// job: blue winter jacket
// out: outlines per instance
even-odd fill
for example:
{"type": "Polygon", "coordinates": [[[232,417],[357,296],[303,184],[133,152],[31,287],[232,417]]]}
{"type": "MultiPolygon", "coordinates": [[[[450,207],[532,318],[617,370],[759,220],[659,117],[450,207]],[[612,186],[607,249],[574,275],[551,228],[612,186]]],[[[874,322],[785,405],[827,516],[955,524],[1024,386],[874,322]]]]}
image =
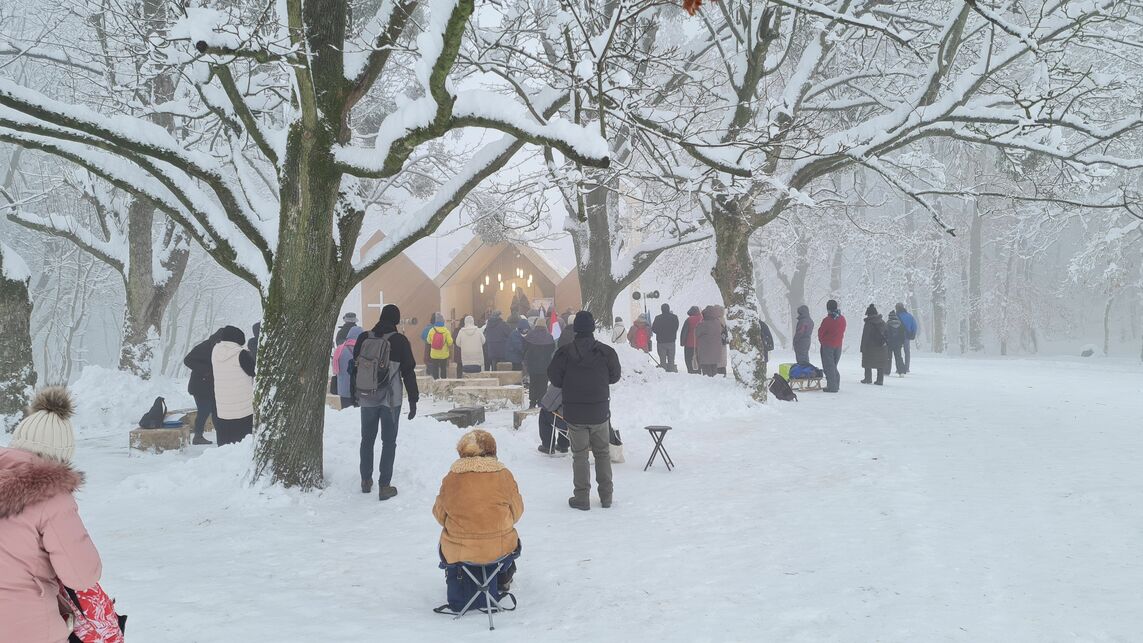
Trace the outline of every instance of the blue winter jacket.
{"type": "Polygon", "coordinates": [[[898,312],[898,317],[907,332],[906,337],[913,336],[915,337],[917,330],[917,323],[914,317],[908,311],[898,312]]]}

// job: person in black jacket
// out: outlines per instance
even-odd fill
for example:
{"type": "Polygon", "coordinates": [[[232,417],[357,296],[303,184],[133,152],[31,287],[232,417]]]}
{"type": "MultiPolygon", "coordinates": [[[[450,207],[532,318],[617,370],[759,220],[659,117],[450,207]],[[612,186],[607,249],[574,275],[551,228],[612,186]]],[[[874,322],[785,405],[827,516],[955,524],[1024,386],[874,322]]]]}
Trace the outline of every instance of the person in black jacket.
{"type": "Polygon", "coordinates": [[[548,387],[547,371],[556,348],[556,343],[549,332],[543,319],[539,319],[524,339],[524,363],[529,379],[529,408],[534,408],[538,406],[548,387]]]}
{"type": "Polygon", "coordinates": [[[334,345],[335,348],[345,342],[347,338],[349,330],[357,325],[357,317],[355,313],[351,312],[345,314],[343,317],[343,325],[339,327],[336,333],[334,345]]]}
{"type": "Polygon", "coordinates": [[[380,428],[382,440],[382,450],[379,468],[379,500],[387,500],[397,495],[397,488],[391,485],[395,457],[395,450],[402,404],[402,382],[409,401],[408,420],[415,419],[419,397],[415,368],[415,359],[408,339],[396,330],[401,318],[398,306],[388,304],[382,310],[379,322],[372,330],[359,336],[354,347],[354,367],[351,380],[351,393],[360,407],[361,425],[360,468],[362,493],[370,493],[372,489],[372,474],[375,442],[380,428]],[[384,381],[377,382],[377,389],[373,391],[358,391],[356,367],[361,365],[360,356],[367,345],[380,339],[389,343],[389,367],[384,381]]]}
{"type": "Polygon", "coordinates": [[[568,425],[573,459],[574,494],[569,500],[569,507],[586,511],[590,509],[590,475],[587,452],[590,447],[595,460],[596,484],[602,506],[609,509],[613,498],[613,485],[609,441],[610,418],[609,387],[619,381],[621,372],[618,356],[613,348],[594,339],[595,321],[590,312],[580,311],[575,317],[572,327],[575,340],[557,350],[548,369],[549,380],[553,385],[562,389],[564,417],[568,425]]]}
{"type": "Polygon", "coordinates": [[[675,341],[678,335],[679,325],[678,317],[670,311],[669,305],[664,303],[661,307],[661,314],[656,317],[652,325],[652,332],[655,337],[661,367],[670,372],[677,372],[677,367],[675,361],[676,350],[675,341]]]}
{"type": "Polygon", "coordinates": [[[213,376],[212,355],[213,347],[218,342],[221,332],[221,328],[209,338],[193,347],[184,358],[183,363],[190,371],[188,387],[188,393],[192,395],[195,401],[197,412],[193,431],[194,435],[192,443],[196,445],[208,445],[214,443],[205,439],[203,435],[205,424],[215,412],[214,380],[213,376]]]}
{"type": "Polygon", "coordinates": [[[257,354],[260,337],[261,321],[254,323],[252,327],[252,336],[247,342],[247,348],[256,363],[257,359],[257,354]]]}

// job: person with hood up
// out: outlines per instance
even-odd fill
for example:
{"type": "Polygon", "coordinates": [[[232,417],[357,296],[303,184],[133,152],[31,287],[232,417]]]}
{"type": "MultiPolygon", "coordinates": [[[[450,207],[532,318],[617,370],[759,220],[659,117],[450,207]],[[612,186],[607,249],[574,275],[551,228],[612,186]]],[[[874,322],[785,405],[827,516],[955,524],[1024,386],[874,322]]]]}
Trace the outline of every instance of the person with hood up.
{"type": "MultiPolygon", "coordinates": [[[[887,349],[891,357],[895,359],[898,376],[902,377],[906,374],[905,365],[902,353],[902,347],[907,341],[905,327],[898,317],[897,310],[891,310],[886,321],[885,336],[887,349]]],[[[887,359],[887,373],[891,375],[893,371],[893,360],[887,359]]]]}
{"type": "Polygon", "coordinates": [[[502,318],[502,313],[498,311],[493,311],[484,329],[486,345],[485,370],[491,371],[496,370],[497,362],[506,361],[507,343],[511,330],[507,323],[502,318]]]}
{"type": "Polygon", "coordinates": [[[447,328],[442,314],[438,312],[433,314],[433,324],[424,334],[424,339],[429,350],[429,361],[427,365],[427,373],[435,379],[448,378],[448,364],[454,342],[452,333],[447,328]]]}
{"type": "Polygon", "coordinates": [[[219,331],[219,340],[212,349],[212,362],[216,403],[215,426],[218,446],[239,442],[253,432],[253,390],[255,367],[253,356],[244,347],[246,340],[244,333],[238,327],[226,326],[219,331]]]}
{"type": "Polygon", "coordinates": [[[696,334],[698,326],[703,320],[701,312],[698,306],[691,306],[688,310],[686,319],[683,323],[680,331],[679,340],[680,344],[684,349],[684,359],[686,363],[687,372],[691,374],[697,374],[701,372],[695,357],[697,342],[696,334]]]}
{"type": "Polygon", "coordinates": [[[904,358],[904,369],[901,373],[908,374],[911,369],[911,358],[910,349],[911,341],[916,338],[918,330],[918,325],[914,316],[907,311],[903,303],[898,302],[895,307],[898,317],[904,327],[905,333],[905,339],[903,344],[904,358]]]}
{"type": "Polygon", "coordinates": [[[835,393],[839,392],[840,378],[838,367],[842,351],[843,341],[846,325],[846,319],[841,313],[837,302],[832,299],[826,303],[827,315],[822,321],[818,330],[818,337],[820,345],[820,353],[826,378],[826,386],[822,391],[835,393]]]}
{"type": "Polygon", "coordinates": [[[346,341],[334,350],[333,363],[337,380],[337,388],[342,410],[355,404],[352,392],[352,375],[353,353],[358,337],[366,331],[360,327],[355,326],[349,330],[346,341]]]}
{"type": "Polygon", "coordinates": [[[621,317],[616,316],[611,333],[611,342],[614,344],[618,344],[626,340],[627,330],[621,317]]]}
{"type": "Polygon", "coordinates": [[[651,351],[652,335],[651,327],[646,314],[640,314],[636,320],[628,331],[627,336],[628,341],[631,347],[648,353],[651,351]]]}
{"type": "Polygon", "coordinates": [[[679,319],[670,309],[669,305],[665,303],[661,307],[661,314],[655,318],[651,328],[654,335],[661,367],[668,371],[677,372],[677,367],[675,363],[676,350],[675,343],[679,329],[679,319]]]}
{"type": "Polygon", "coordinates": [[[357,317],[355,313],[350,312],[343,315],[343,325],[338,328],[335,338],[334,346],[340,346],[346,341],[350,329],[357,326],[357,317]]]}
{"type": "Polygon", "coordinates": [[[359,336],[354,347],[353,358],[355,369],[352,388],[354,397],[361,410],[360,476],[362,493],[371,493],[375,445],[379,430],[382,440],[382,451],[378,472],[379,500],[384,501],[396,496],[397,488],[392,485],[396,443],[403,401],[402,384],[408,396],[409,406],[408,420],[415,419],[419,395],[415,369],[416,365],[409,340],[397,330],[401,317],[397,306],[389,304],[383,308],[377,325],[370,331],[359,336]],[[378,356],[383,348],[381,341],[389,344],[389,361],[387,371],[361,372],[368,367],[369,356],[378,356]],[[371,381],[377,388],[363,391],[358,384],[363,381],[371,381]]]}
{"type": "MultiPolygon", "coordinates": [[[[524,512],[524,505],[517,483],[509,469],[497,459],[497,446],[493,436],[486,431],[475,429],[463,435],[456,446],[459,459],[452,464],[443,480],[432,510],[433,515],[442,528],[439,544],[439,556],[445,564],[465,563],[488,564],[514,553],[518,556],[521,550],[520,540],[515,527],[524,512]]],[[[498,589],[502,592],[509,590],[516,567],[514,558],[498,575],[498,589]]]]}
{"type": "MultiPolygon", "coordinates": [[[[96,587],[102,575],[101,559],[80,517],[74,493],[82,484],[84,476],[70,465],[76,447],[70,419],[74,408],[70,395],[64,388],[46,388],[35,396],[28,416],[15,428],[9,447],[0,449],[0,641],[15,643],[64,643],[72,632],[61,613],[57,598],[59,585],[79,591],[96,587]]],[[[122,643],[122,632],[103,640],[122,643]]]]}
{"type": "Polygon", "coordinates": [[[885,370],[888,368],[889,354],[886,344],[886,324],[874,305],[870,304],[867,308],[860,347],[865,375],[861,382],[865,384],[873,383],[883,386],[885,370]],[[872,378],[872,370],[877,370],[876,382],[872,378]]]}
{"type": "Polygon", "coordinates": [[[610,387],[619,381],[621,374],[620,364],[616,351],[611,347],[594,339],[595,321],[590,311],[581,311],[576,313],[572,327],[575,336],[572,343],[557,350],[548,369],[548,378],[552,385],[562,389],[564,418],[568,425],[573,461],[574,494],[569,500],[569,507],[585,511],[590,509],[590,473],[587,453],[590,448],[594,457],[597,489],[602,506],[609,509],[613,499],[613,483],[610,456],[610,387]]]}
{"type": "Polygon", "coordinates": [[[257,360],[257,355],[260,339],[261,321],[253,323],[252,328],[252,335],[246,345],[248,352],[249,350],[256,366],[257,360]]]}
{"type": "Polygon", "coordinates": [[[807,305],[802,304],[797,309],[797,314],[796,325],[792,341],[797,364],[802,365],[810,365],[809,354],[814,323],[807,305]]]}
{"type": "Polygon", "coordinates": [[[523,370],[524,340],[531,330],[532,326],[525,317],[516,321],[516,328],[509,337],[506,356],[507,361],[512,362],[512,370],[517,371],[523,370]]]}
{"type": "Polygon", "coordinates": [[[547,371],[556,349],[556,344],[554,339],[548,331],[546,324],[543,319],[538,319],[533,327],[524,339],[524,363],[529,379],[529,408],[536,408],[548,387],[548,378],[547,371]]]}
{"type": "Polygon", "coordinates": [[[725,368],[725,361],[723,357],[723,335],[724,325],[715,306],[708,306],[702,310],[702,320],[698,325],[695,332],[696,338],[696,358],[701,374],[712,377],[718,374],[720,366],[725,368]]]}
{"type": "Polygon", "coordinates": [[[214,346],[218,341],[221,329],[209,338],[193,347],[183,360],[184,365],[191,371],[187,391],[195,399],[196,411],[192,445],[208,445],[213,443],[203,437],[206,422],[215,414],[215,401],[213,367],[211,359],[214,346]]]}
{"type": "Polygon", "coordinates": [[[457,333],[455,339],[456,346],[459,350],[459,356],[461,371],[465,374],[477,374],[481,372],[484,361],[485,334],[476,326],[475,319],[471,314],[464,318],[464,325],[457,333]]]}

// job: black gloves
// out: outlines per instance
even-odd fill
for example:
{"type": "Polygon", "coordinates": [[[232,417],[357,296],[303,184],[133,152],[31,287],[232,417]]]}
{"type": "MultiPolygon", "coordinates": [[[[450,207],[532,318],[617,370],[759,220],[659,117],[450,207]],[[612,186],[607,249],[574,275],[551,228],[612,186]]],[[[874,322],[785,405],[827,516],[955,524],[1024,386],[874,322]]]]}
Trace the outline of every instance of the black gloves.
{"type": "Polygon", "coordinates": [[[409,400],[410,409],[407,417],[409,421],[415,418],[417,411],[417,402],[413,400],[409,400]]]}

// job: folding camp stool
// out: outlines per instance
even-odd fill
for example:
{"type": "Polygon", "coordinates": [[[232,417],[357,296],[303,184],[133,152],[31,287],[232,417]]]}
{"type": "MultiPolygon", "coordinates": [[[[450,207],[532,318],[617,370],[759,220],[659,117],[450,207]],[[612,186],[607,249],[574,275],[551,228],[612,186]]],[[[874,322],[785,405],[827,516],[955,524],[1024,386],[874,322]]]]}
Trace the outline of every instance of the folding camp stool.
{"type": "Polygon", "coordinates": [[[516,558],[518,552],[513,552],[495,561],[485,564],[470,562],[462,562],[449,565],[445,568],[459,567],[478,587],[477,591],[459,613],[454,616],[454,620],[461,618],[470,610],[475,602],[483,596],[485,600],[485,609],[488,615],[490,631],[494,629],[493,612],[514,610],[516,606],[516,598],[511,594],[506,592],[502,598],[509,596],[512,600],[512,608],[502,607],[499,600],[491,593],[490,585],[502,570],[516,558]],[[473,572],[474,568],[479,569],[479,575],[473,572]]]}
{"type": "Polygon", "coordinates": [[[558,413],[552,412],[554,417],[552,425],[553,429],[548,450],[548,455],[554,455],[558,442],[561,437],[570,444],[569,426],[565,419],[558,413]],[[558,425],[556,420],[563,421],[563,429],[558,425]]]}
{"type": "Polygon", "coordinates": [[[650,457],[644,468],[644,472],[652,465],[657,455],[660,456],[669,471],[675,466],[663,443],[666,434],[673,427],[667,426],[654,425],[645,427],[650,434],[654,441],[654,447],[650,457]]]}

